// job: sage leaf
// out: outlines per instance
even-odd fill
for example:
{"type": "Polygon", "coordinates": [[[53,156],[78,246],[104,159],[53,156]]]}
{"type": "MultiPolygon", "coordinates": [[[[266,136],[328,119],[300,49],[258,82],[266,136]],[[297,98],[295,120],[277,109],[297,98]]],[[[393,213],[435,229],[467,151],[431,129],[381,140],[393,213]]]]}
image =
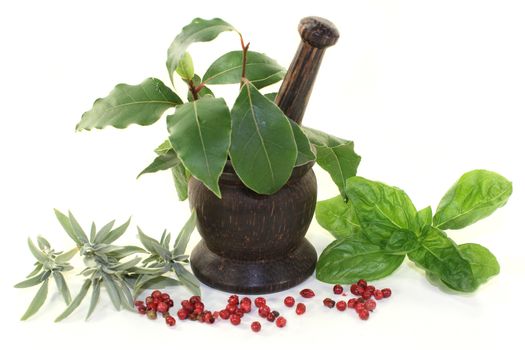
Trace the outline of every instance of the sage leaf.
{"type": "Polygon", "coordinates": [[[168,116],[167,121],[170,141],[180,160],[196,179],[200,181],[220,198],[220,191],[218,181],[226,162],[230,145],[231,131],[231,120],[229,108],[223,99],[210,97],[184,104],[177,108],[175,114],[168,116]]]}
{"type": "Polygon", "coordinates": [[[428,273],[435,275],[441,279],[446,285],[455,290],[465,292],[472,292],[480,285],[474,274],[470,262],[463,256],[457,246],[444,232],[437,228],[430,226],[426,226],[420,240],[420,247],[408,254],[409,259],[414,262],[428,273]]]}
{"type": "MultiPolygon", "coordinates": [[[[264,54],[248,50],[246,58],[246,67],[245,76],[255,87],[259,89],[277,82],[283,79],[284,75],[286,74],[286,70],[275,61],[264,54]]],[[[205,84],[233,84],[240,83],[242,74],[243,58],[243,51],[233,51],[225,54],[214,61],[203,76],[203,80],[205,84]]]]}
{"type": "Polygon", "coordinates": [[[275,104],[266,98],[257,90],[253,84],[246,82],[242,87],[239,95],[232,109],[231,115],[232,121],[232,136],[230,152],[231,161],[236,173],[247,187],[260,194],[272,194],[279,190],[289,179],[297,158],[297,149],[292,128],[286,116],[275,104]]]}
{"type": "Polygon", "coordinates": [[[84,244],[89,242],[88,238],[85,233],[84,231],[79,224],[76,219],[70,211],[69,210],[68,215],[69,221],[71,225],[73,231],[76,237],[78,237],[79,241],[84,244]]]}
{"type": "Polygon", "coordinates": [[[68,217],[56,209],[54,209],[55,215],[57,219],[63,228],[70,237],[77,245],[79,248],[83,244],[77,236],[75,232],[72,227],[72,226],[68,217]]]}
{"type": "Polygon", "coordinates": [[[319,258],[316,269],[316,278],[327,283],[339,283],[350,284],[360,279],[373,280],[379,279],[387,276],[394,272],[403,262],[405,255],[388,254],[380,247],[370,242],[363,234],[353,233],[346,237],[335,241],[327,246],[319,258]]]}
{"type": "Polygon", "coordinates": [[[236,31],[235,28],[228,23],[218,18],[207,20],[200,18],[195,18],[189,25],[185,26],[172,42],[168,50],[167,60],[166,64],[171,81],[173,84],[173,74],[176,70],[185,53],[190,45],[195,42],[205,42],[213,40],[221,33],[225,31],[236,31]]]}
{"type": "Polygon", "coordinates": [[[92,283],[90,279],[86,279],[88,280],[85,280],[78,294],[62,313],[62,314],[58,316],[55,320],[55,322],[59,322],[68,317],[80,304],[84,298],[88,291],[92,283]]]}
{"type": "Polygon", "coordinates": [[[100,287],[101,283],[99,278],[93,280],[93,285],[91,298],[89,307],[88,312],[85,319],[87,321],[90,317],[94,311],[98,303],[100,295],[100,287]]]}
{"type": "Polygon", "coordinates": [[[136,265],[141,261],[141,258],[140,257],[136,257],[136,258],[130,260],[122,263],[120,263],[114,266],[111,268],[117,271],[121,271],[124,272],[130,269],[136,265]]]}
{"type": "Polygon", "coordinates": [[[194,75],[194,68],[193,61],[190,54],[187,52],[185,52],[182,57],[176,69],[177,74],[183,79],[186,80],[192,80],[192,79],[194,75]]]}
{"type": "Polygon", "coordinates": [[[71,294],[63,275],[59,272],[57,271],[53,271],[53,275],[57,288],[61,294],[66,304],[69,304],[71,301],[71,294]]]}
{"type": "Polygon", "coordinates": [[[299,125],[293,121],[294,120],[289,119],[290,124],[291,124],[298,152],[296,161],[295,166],[300,166],[315,160],[316,156],[312,150],[312,146],[306,135],[304,133],[299,125]]]}
{"type": "Polygon", "coordinates": [[[177,276],[179,280],[184,286],[188,288],[193,295],[201,295],[200,287],[200,283],[195,276],[185,269],[181,264],[175,263],[173,267],[177,276]]]}
{"type": "Polygon", "coordinates": [[[18,283],[13,287],[16,288],[26,288],[34,286],[39,284],[46,280],[46,272],[42,272],[42,273],[18,283]]]}
{"type": "Polygon", "coordinates": [[[461,254],[470,264],[474,276],[478,284],[484,284],[491,277],[499,274],[500,270],[499,264],[495,256],[486,248],[481,245],[473,243],[468,243],[457,246],[461,254]]]}
{"type": "MultiPolygon", "coordinates": [[[[200,88],[200,89],[197,93],[197,97],[202,98],[208,96],[210,97],[214,97],[214,93],[206,86],[204,86],[200,88]]],[[[194,87],[198,87],[201,83],[201,79],[199,75],[195,74],[192,80],[192,82],[194,87]]],[[[187,95],[187,98],[189,102],[190,102],[194,101],[194,97],[193,94],[189,88],[187,95]]]]}
{"type": "Polygon", "coordinates": [[[317,222],[324,228],[330,232],[336,239],[347,237],[351,235],[360,233],[361,227],[355,210],[351,202],[345,202],[343,198],[339,195],[335,197],[327,200],[317,202],[315,214],[317,222]]]}
{"type": "Polygon", "coordinates": [[[92,222],[90,233],[90,236],[89,241],[92,242],[94,241],[97,231],[96,230],[96,226],[94,222],[92,222]]]}
{"type": "Polygon", "coordinates": [[[332,179],[339,189],[341,194],[345,200],[347,199],[344,189],[346,179],[355,176],[361,159],[361,157],[354,152],[354,142],[345,140],[339,138],[311,128],[302,127],[302,129],[310,141],[314,146],[316,150],[316,156],[318,165],[329,173],[332,179]]]}
{"type": "Polygon", "coordinates": [[[155,254],[165,259],[165,260],[169,260],[171,258],[171,254],[169,250],[163,247],[159,242],[145,234],[138,226],[139,239],[143,245],[150,253],[155,254]]]}
{"type": "Polygon", "coordinates": [[[434,216],[434,225],[441,229],[458,229],[463,228],[480,220],[490,215],[497,209],[505,205],[512,193],[512,183],[504,177],[494,172],[483,170],[474,170],[464,174],[452,187],[441,200],[434,216]]]}
{"type": "Polygon", "coordinates": [[[121,247],[117,247],[119,248],[110,253],[111,257],[112,257],[118,260],[129,256],[133,254],[139,253],[140,254],[146,254],[147,252],[143,249],[139,247],[135,246],[125,246],[121,247]]]}
{"type": "Polygon", "coordinates": [[[31,273],[26,276],[26,278],[30,278],[36,275],[42,270],[43,264],[37,261],[35,264],[35,268],[34,269],[31,273]]]}
{"type": "Polygon", "coordinates": [[[112,277],[106,273],[102,272],[102,276],[106,290],[116,310],[119,311],[121,306],[121,300],[118,288],[112,277]]]}
{"type": "Polygon", "coordinates": [[[164,154],[157,156],[152,163],[145,168],[137,177],[138,179],[142,175],[148,173],[152,173],[164,170],[167,170],[180,164],[182,164],[174,150],[170,149],[169,151],[164,154]]]}
{"type": "Polygon", "coordinates": [[[118,286],[119,284],[120,288],[117,290],[119,291],[122,303],[122,306],[131,311],[134,311],[134,300],[130,290],[128,286],[123,280],[119,280],[118,286]]]}
{"type": "Polygon", "coordinates": [[[174,244],[174,248],[172,254],[174,256],[180,255],[185,253],[186,249],[192,233],[194,231],[196,224],[196,211],[193,209],[191,215],[179,233],[174,244]]]}
{"type": "Polygon", "coordinates": [[[111,126],[121,129],[125,128],[131,124],[137,124],[143,126],[150,125],[156,122],[166,110],[176,106],[182,104],[182,100],[169,88],[156,78],[149,78],[137,85],[118,84],[105,98],[100,98],[95,101],[92,109],[84,113],[80,121],[76,127],[76,131],[89,130],[96,128],[101,129],[107,126],[111,126]]]}
{"type": "Polygon", "coordinates": [[[128,227],[130,223],[131,219],[131,216],[125,223],[111,231],[106,235],[100,235],[99,239],[101,243],[110,244],[119,238],[124,234],[128,227]]]}
{"type": "Polygon", "coordinates": [[[78,248],[76,247],[72,249],[59,255],[55,258],[55,262],[62,264],[70,260],[75,256],[78,251],[78,248]]]}
{"type": "Polygon", "coordinates": [[[408,252],[414,249],[418,246],[417,238],[416,234],[419,229],[419,224],[417,216],[417,212],[412,202],[405,192],[398,188],[389,186],[385,184],[369,180],[357,176],[348,179],[346,183],[345,192],[354,208],[360,223],[364,235],[373,243],[392,253],[408,252]]]}
{"type": "Polygon", "coordinates": [[[42,236],[38,236],[37,238],[37,242],[40,249],[41,250],[43,251],[48,250],[50,249],[50,245],[48,241],[43,237],[42,236]]]}
{"type": "Polygon", "coordinates": [[[30,238],[28,238],[28,245],[30,250],[33,255],[38,261],[39,262],[45,265],[48,261],[49,263],[49,258],[36,247],[30,238]]]}
{"type": "Polygon", "coordinates": [[[115,222],[115,220],[112,220],[101,228],[97,233],[93,241],[95,243],[104,243],[105,240],[111,231],[112,228],[115,222]]]}
{"type": "Polygon", "coordinates": [[[44,303],[47,297],[48,291],[48,279],[46,279],[41,286],[37,292],[34,298],[30,304],[28,308],[22,317],[21,320],[26,320],[36,313],[41,307],[44,303]]]}
{"type": "Polygon", "coordinates": [[[181,282],[172,278],[164,276],[150,276],[152,277],[142,282],[134,288],[133,295],[135,296],[139,295],[143,291],[149,289],[149,290],[154,289],[163,289],[169,287],[182,285],[181,282]]]}

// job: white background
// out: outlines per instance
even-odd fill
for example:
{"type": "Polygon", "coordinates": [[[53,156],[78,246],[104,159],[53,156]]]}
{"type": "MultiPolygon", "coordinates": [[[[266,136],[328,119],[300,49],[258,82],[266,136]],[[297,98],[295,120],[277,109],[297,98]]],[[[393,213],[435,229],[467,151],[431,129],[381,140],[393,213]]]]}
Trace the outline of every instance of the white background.
{"type": "MultiPolygon", "coordinates": [[[[90,349],[96,346],[125,348],[196,347],[271,348],[288,345],[344,347],[467,348],[490,348],[521,339],[525,268],[523,221],[524,142],[522,121],[525,116],[525,9],[522,1],[268,1],[89,1],[4,1],[0,6],[0,75],[1,103],[0,147],[2,166],[0,175],[1,255],[2,340],[23,348],[90,349]],[[74,133],[74,126],[96,98],[104,96],[119,82],[135,84],[152,75],[169,82],[165,66],[166,49],[181,28],[195,17],[221,17],[238,28],[255,51],[265,52],[287,67],[300,41],[295,26],[304,15],[322,15],[337,24],[341,35],[339,42],[327,52],[303,123],[355,141],[357,151],[363,158],[359,171],[360,175],[404,188],[418,208],[436,204],[451,184],[464,172],[478,167],[497,171],[514,182],[514,193],[506,207],[469,228],[449,234],[458,242],[477,242],[489,247],[501,263],[501,273],[472,295],[447,294],[428,283],[421,271],[407,261],[392,275],[375,284],[393,289],[392,299],[381,302],[368,322],[359,321],[354,313],[330,311],[320,306],[322,298],[331,294],[331,287],[311,279],[290,291],[269,296],[270,303],[289,317],[285,330],[263,322],[263,331],[257,336],[250,331],[247,319],[237,328],[223,322],[210,326],[180,321],[174,329],[127,312],[115,313],[105,295],[91,321],[83,322],[88,300],[70,318],[59,324],[52,323],[64,306],[52,284],[49,300],[35,317],[26,322],[18,321],[37,289],[17,290],[11,287],[31,270],[32,262],[25,240],[42,233],[60,250],[72,245],[55,220],[52,209],[72,210],[85,227],[94,219],[101,224],[115,218],[121,223],[131,215],[134,223],[121,243],[137,243],[135,225],[156,236],[165,228],[176,234],[189,214],[187,203],[178,203],[169,173],[150,174],[137,181],[134,176],[155,157],[152,150],[167,136],[163,120],[153,126],[74,133]],[[311,287],[320,295],[307,303],[308,313],[300,318],[282,306],[282,298],[305,287],[311,287]]],[[[201,75],[212,61],[226,51],[240,49],[236,36],[225,32],[214,42],[191,46],[197,70],[201,75]]],[[[320,252],[332,237],[314,222],[307,235],[320,252]]],[[[335,186],[321,169],[317,169],[320,200],[337,194],[335,186]]],[[[227,294],[203,287],[203,296],[212,310],[222,306],[227,294]]],[[[214,89],[232,103],[238,86],[214,89]]],[[[177,302],[189,295],[183,288],[171,290],[177,302]]],[[[71,274],[73,295],[82,281],[71,274]]],[[[195,233],[191,246],[199,240],[195,233]]]]}

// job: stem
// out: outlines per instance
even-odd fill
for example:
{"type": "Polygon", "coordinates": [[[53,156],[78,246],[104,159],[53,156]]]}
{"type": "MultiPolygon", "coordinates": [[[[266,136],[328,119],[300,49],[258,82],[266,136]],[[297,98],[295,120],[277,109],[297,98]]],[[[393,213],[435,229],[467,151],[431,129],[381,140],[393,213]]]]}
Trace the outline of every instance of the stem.
{"type": "MultiPolygon", "coordinates": [[[[198,92],[201,89],[197,90],[197,89],[194,85],[192,80],[188,80],[190,81],[187,81],[188,86],[191,93],[195,102],[197,100],[199,99],[198,92]]],[[[199,86],[200,88],[200,85],[199,86]]]]}
{"type": "Polygon", "coordinates": [[[242,35],[239,33],[241,44],[242,49],[243,53],[242,64],[241,85],[241,89],[242,87],[242,86],[245,82],[246,78],[246,68],[247,58],[247,54],[249,47],[250,43],[249,42],[245,45],[242,35]]]}

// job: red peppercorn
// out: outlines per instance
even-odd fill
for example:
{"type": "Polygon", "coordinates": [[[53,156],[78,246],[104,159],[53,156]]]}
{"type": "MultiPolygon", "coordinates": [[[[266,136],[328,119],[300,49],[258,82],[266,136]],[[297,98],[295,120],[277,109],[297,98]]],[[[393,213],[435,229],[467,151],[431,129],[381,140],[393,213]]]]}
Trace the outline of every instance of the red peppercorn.
{"type": "Polygon", "coordinates": [[[153,297],[149,296],[145,298],[145,304],[152,303],[153,301],[153,297]]]}
{"type": "Polygon", "coordinates": [[[273,313],[269,313],[267,317],[265,318],[270,322],[274,322],[276,318],[276,317],[273,313]]]}
{"type": "Polygon", "coordinates": [[[231,295],[228,299],[228,304],[235,305],[236,307],[239,303],[239,299],[238,295],[231,295]]]}
{"type": "Polygon", "coordinates": [[[367,283],[366,280],[362,279],[360,279],[357,283],[357,285],[363,287],[361,288],[365,288],[367,287],[367,283]]]}
{"type": "Polygon", "coordinates": [[[367,285],[367,288],[366,286],[365,291],[370,291],[368,292],[373,293],[375,289],[375,286],[371,285],[367,285]]]}
{"type": "Polygon", "coordinates": [[[305,298],[311,298],[315,296],[315,293],[310,289],[304,289],[300,291],[300,295],[305,298]]]}
{"type": "Polygon", "coordinates": [[[200,308],[200,309],[204,309],[205,307],[205,305],[200,301],[196,301],[193,305],[195,309],[200,308]]]}
{"type": "Polygon", "coordinates": [[[351,293],[357,296],[361,294],[358,291],[358,285],[356,284],[352,284],[350,288],[351,293]]]}
{"type": "Polygon", "coordinates": [[[296,307],[296,313],[297,315],[301,315],[305,313],[306,311],[306,305],[303,303],[298,303],[296,307]]]}
{"type": "Polygon", "coordinates": [[[242,309],[241,308],[237,308],[234,313],[236,315],[242,318],[244,315],[244,313],[242,309]]]}
{"type": "Polygon", "coordinates": [[[186,310],[188,313],[192,313],[194,310],[194,305],[188,300],[183,300],[181,303],[182,308],[186,310]]]}
{"type": "Polygon", "coordinates": [[[387,288],[381,290],[382,294],[383,297],[385,298],[389,298],[391,295],[392,294],[391,289],[387,288]]]}
{"type": "Polygon", "coordinates": [[[381,290],[377,289],[374,292],[374,296],[376,300],[381,300],[383,298],[383,294],[381,290]]]}
{"type": "Polygon", "coordinates": [[[189,301],[191,304],[195,304],[197,302],[201,302],[201,297],[199,296],[193,295],[195,296],[192,296],[189,300],[189,301]]]}
{"type": "Polygon", "coordinates": [[[148,309],[146,313],[148,318],[152,320],[158,319],[157,318],[157,312],[155,310],[151,309],[148,309]]]}
{"type": "Polygon", "coordinates": [[[366,310],[365,305],[364,303],[360,302],[356,302],[354,307],[357,313],[358,313],[363,310],[366,310]]]}
{"type": "Polygon", "coordinates": [[[333,290],[334,294],[338,295],[343,293],[343,289],[344,290],[342,286],[338,284],[336,284],[335,286],[334,284],[333,290]]]}
{"type": "Polygon", "coordinates": [[[235,313],[236,309],[237,311],[237,306],[232,304],[228,304],[226,307],[226,310],[231,314],[235,313]]]}
{"type": "Polygon", "coordinates": [[[341,311],[345,311],[347,307],[347,303],[344,301],[338,301],[336,304],[336,306],[337,310],[341,311]]]}
{"type": "Polygon", "coordinates": [[[180,320],[185,320],[188,316],[188,311],[182,308],[177,311],[177,316],[178,316],[180,320]]]}
{"type": "Polygon", "coordinates": [[[369,312],[365,309],[366,310],[362,310],[358,312],[359,317],[363,320],[367,320],[369,317],[369,312]]]}
{"type": "Polygon", "coordinates": [[[348,308],[354,308],[356,303],[357,303],[357,299],[356,298],[352,298],[348,300],[347,305],[348,308]]]}
{"type": "Polygon", "coordinates": [[[241,322],[241,318],[237,315],[233,314],[232,316],[231,314],[230,320],[231,324],[235,325],[239,325],[241,322]]]}
{"type": "Polygon", "coordinates": [[[362,298],[366,300],[370,299],[372,297],[372,293],[370,291],[366,290],[362,293],[362,298]]]}
{"type": "Polygon", "coordinates": [[[226,320],[229,319],[230,315],[230,312],[226,309],[219,311],[219,315],[222,319],[226,320]]]}
{"type": "Polygon", "coordinates": [[[291,296],[287,296],[284,300],[284,302],[285,306],[289,307],[293,307],[295,303],[295,299],[291,296]]]}
{"type": "Polygon", "coordinates": [[[370,299],[371,300],[367,300],[364,305],[365,305],[365,309],[369,311],[371,311],[375,309],[376,307],[376,302],[374,300],[370,299]]]}
{"type": "Polygon", "coordinates": [[[134,301],[134,304],[137,308],[138,306],[142,306],[144,305],[144,301],[139,300],[135,300],[137,301],[134,301]]]}
{"type": "Polygon", "coordinates": [[[151,295],[154,298],[160,298],[162,294],[159,290],[154,290],[151,295]]]}
{"type": "Polygon", "coordinates": [[[206,311],[204,314],[203,318],[205,323],[212,324],[214,323],[215,319],[210,311],[206,311]]]}
{"type": "Polygon", "coordinates": [[[168,311],[169,307],[167,303],[163,302],[159,302],[157,305],[157,311],[161,313],[164,313],[168,311]]]}
{"type": "Polygon", "coordinates": [[[335,305],[335,301],[329,298],[325,298],[323,301],[323,303],[326,307],[331,308],[333,308],[335,305]]]}
{"type": "Polygon", "coordinates": [[[258,309],[258,313],[261,317],[266,318],[270,312],[271,311],[269,307],[267,305],[263,305],[258,309]]]}
{"type": "Polygon", "coordinates": [[[167,301],[171,299],[169,295],[170,294],[164,293],[162,293],[160,297],[161,300],[163,301],[167,301]]]}
{"type": "Polygon", "coordinates": [[[174,326],[175,326],[176,322],[175,318],[171,316],[167,316],[165,319],[166,324],[171,327],[174,326]]]}
{"type": "Polygon", "coordinates": [[[275,310],[271,312],[274,316],[276,318],[280,316],[280,313],[277,311],[275,310]]]}
{"type": "Polygon", "coordinates": [[[259,308],[264,305],[266,305],[266,301],[265,298],[261,297],[257,297],[256,299],[255,297],[254,303],[257,308],[259,308]]]}
{"type": "Polygon", "coordinates": [[[240,301],[241,304],[243,304],[243,303],[251,305],[252,303],[251,299],[248,297],[243,297],[240,301]]]}
{"type": "Polygon", "coordinates": [[[170,308],[174,306],[174,303],[172,299],[170,299],[167,301],[169,308],[170,306],[170,308]]]}
{"type": "Polygon", "coordinates": [[[240,308],[244,311],[242,312],[249,313],[251,310],[251,300],[248,298],[243,298],[240,303],[240,308]]]}
{"type": "Polygon", "coordinates": [[[356,290],[357,290],[358,295],[357,293],[357,295],[362,296],[362,295],[365,291],[365,288],[361,286],[358,285],[356,290]]]}
{"type": "Polygon", "coordinates": [[[286,320],[284,317],[281,316],[276,319],[276,326],[280,328],[286,327],[285,326],[287,321],[286,320]]]}
{"type": "Polygon", "coordinates": [[[212,313],[214,319],[219,319],[220,316],[219,311],[214,311],[213,314],[212,313]]]}
{"type": "Polygon", "coordinates": [[[258,332],[261,330],[261,324],[259,322],[255,321],[251,323],[251,327],[252,331],[257,333],[258,332]]]}
{"type": "Polygon", "coordinates": [[[146,306],[148,310],[149,309],[157,311],[157,305],[159,305],[153,302],[150,302],[152,303],[148,303],[146,306]]]}
{"type": "Polygon", "coordinates": [[[142,315],[146,314],[147,310],[146,306],[142,305],[138,305],[140,306],[137,306],[137,312],[142,315]]]}

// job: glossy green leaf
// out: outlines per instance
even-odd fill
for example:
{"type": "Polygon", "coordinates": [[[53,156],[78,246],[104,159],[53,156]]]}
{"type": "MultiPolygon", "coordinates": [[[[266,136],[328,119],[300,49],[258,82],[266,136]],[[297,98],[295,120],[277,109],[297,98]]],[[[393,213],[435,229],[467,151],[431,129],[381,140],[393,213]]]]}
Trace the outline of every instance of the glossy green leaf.
{"type": "Polygon", "coordinates": [[[180,264],[173,264],[173,267],[178,278],[181,283],[194,295],[201,295],[200,287],[200,283],[194,275],[187,270],[180,264]]]}
{"type": "MultiPolygon", "coordinates": [[[[286,70],[275,61],[264,54],[252,51],[248,51],[246,65],[246,77],[255,87],[259,89],[277,82],[283,79],[284,75],[286,74],[286,70]]],[[[223,55],[213,62],[204,75],[203,80],[205,84],[234,84],[241,83],[243,55],[243,51],[233,51],[223,55]]]]}
{"type": "Polygon", "coordinates": [[[182,57],[176,69],[177,74],[183,79],[186,80],[192,80],[192,79],[194,75],[194,68],[193,61],[190,54],[187,52],[185,52],[182,57]]]}
{"type": "Polygon", "coordinates": [[[193,209],[191,215],[179,233],[174,244],[173,255],[175,256],[180,255],[185,253],[186,249],[192,233],[195,229],[196,223],[196,211],[193,209]]]}
{"type": "MultiPolygon", "coordinates": [[[[210,97],[214,97],[214,93],[206,86],[204,86],[198,91],[197,96],[200,98],[206,97],[206,96],[210,97]]],[[[192,80],[194,87],[198,87],[201,83],[202,82],[200,76],[195,74],[192,80]]],[[[187,98],[189,102],[190,102],[194,101],[194,97],[191,91],[191,90],[188,89],[187,98]]]]}
{"type": "Polygon", "coordinates": [[[312,146],[310,142],[305,134],[302,130],[300,126],[292,120],[289,119],[290,124],[291,124],[298,152],[296,161],[295,166],[300,166],[315,160],[316,156],[312,150],[312,146]]]}
{"type": "Polygon", "coordinates": [[[43,251],[48,250],[50,249],[50,245],[48,241],[43,237],[42,236],[38,236],[37,238],[37,242],[40,249],[41,250],[43,251]]]}
{"type": "Polygon", "coordinates": [[[145,168],[137,177],[138,179],[142,175],[148,173],[152,173],[164,170],[167,170],[182,163],[177,156],[177,155],[173,149],[171,149],[164,154],[157,156],[152,163],[145,168]]]}
{"type": "Polygon", "coordinates": [[[85,280],[79,292],[75,298],[73,300],[67,307],[62,314],[58,316],[55,320],[55,322],[59,322],[61,321],[70,315],[80,304],[86,295],[92,283],[90,279],[86,279],[88,280],[85,280]]]}
{"type": "Polygon", "coordinates": [[[336,197],[326,200],[317,202],[315,214],[317,222],[324,228],[330,232],[336,239],[347,237],[353,234],[360,233],[361,229],[357,215],[354,208],[350,202],[345,202],[342,197],[338,195],[336,197]]]}
{"type": "Polygon", "coordinates": [[[22,317],[21,320],[26,320],[37,312],[41,307],[44,303],[47,297],[48,291],[48,279],[46,279],[41,286],[37,292],[34,298],[26,311],[22,317]]]}
{"type": "Polygon", "coordinates": [[[53,271],[53,276],[58,289],[67,305],[71,302],[71,294],[63,275],[59,272],[57,271],[53,271]]]}
{"type": "Polygon", "coordinates": [[[500,266],[495,256],[486,248],[481,245],[472,243],[466,243],[458,246],[460,253],[470,264],[474,276],[479,285],[485,283],[491,277],[500,273],[500,266]]]}
{"type": "Polygon", "coordinates": [[[139,239],[143,245],[150,253],[155,254],[159,256],[165,258],[163,259],[168,260],[171,258],[171,254],[169,250],[163,247],[159,242],[145,234],[138,226],[139,238],[139,239]]]}
{"type": "Polygon", "coordinates": [[[271,101],[274,102],[278,94],[277,92],[272,92],[274,93],[268,93],[263,95],[271,101]]]}
{"type": "Polygon", "coordinates": [[[417,233],[421,233],[424,227],[428,225],[432,225],[432,210],[430,206],[426,207],[427,208],[422,209],[417,212],[417,217],[420,228],[420,231],[417,233]]]}
{"type": "Polygon", "coordinates": [[[355,176],[361,159],[361,157],[354,152],[354,142],[345,140],[339,138],[311,128],[302,127],[304,132],[316,149],[316,156],[318,165],[329,173],[332,179],[339,189],[342,196],[347,200],[344,188],[346,179],[355,176]]]}
{"type": "Polygon", "coordinates": [[[76,235],[71,225],[69,218],[65,215],[56,209],[54,209],[55,215],[63,228],[73,241],[80,247],[82,243],[78,237],[76,235]]]}
{"type": "Polygon", "coordinates": [[[76,219],[71,212],[68,212],[68,216],[71,227],[75,235],[79,239],[82,244],[87,243],[90,241],[89,240],[83,229],[81,227],[76,219]]]}
{"type": "Polygon", "coordinates": [[[186,200],[188,197],[188,183],[191,175],[181,162],[178,165],[171,168],[172,176],[173,180],[179,200],[182,201],[186,200]]]}
{"type": "MultiPolygon", "coordinates": [[[[46,276],[46,272],[42,272],[42,273],[27,279],[14,285],[14,288],[26,288],[34,286],[39,284],[43,282],[47,277],[44,276],[46,276]]],[[[47,274],[48,277],[49,275],[50,274],[47,274]]]]}
{"type": "Polygon", "coordinates": [[[385,253],[382,248],[370,242],[364,235],[353,233],[344,238],[336,240],[327,246],[319,258],[316,269],[316,278],[327,283],[341,283],[346,284],[355,283],[358,279],[375,280],[388,276],[392,273],[400,266],[404,259],[405,255],[397,255],[385,253]]]}
{"type": "Polygon", "coordinates": [[[409,252],[417,247],[417,240],[416,233],[419,232],[419,224],[417,216],[417,212],[412,202],[405,192],[398,188],[389,186],[379,182],[371,181],[358,176],[347,179],[345,191],[354,208],[364,234],[372,243],[380,246],[387,251],[400,253],[405,252],[409,252]]]}
{"type": "Polygon", "coordinates": [[[232,141],[230,151],[231,162],[238,176],[247,187],[260,194],[271,194],[279,190],[289,179],[297,158],[297,149],[292,128],[286,116],[277,106],[266,98],[250,83],[245,83],[232,109],[232,141]]]}
{"type": "Polygon", "coordinates": [[[120,310],[121,306],[121,300],[119,292],[118,287],[115,282],[111,276],[103,272],[101,272],[104,284],[108,293],[113,304],[113,305],[117,311],[120,310]]]}
{"type": "Polygon", "coordinates": [[[157,155],[164,155],[173,149],[173,148],[169,140],[170,139],[166,139],[162,144],[157,147],[154,151],[157,155]]]}
{"type": "Polygon", "coordinates": [[[94,311],[98,303],[100,296],[100,286],[101,284],[100,279],[96,279],[93,281],[93,285],[91,298],[89,307],[88,312],[85,319],[87,321],[90,317],[94,311]]]}
{"type": "Polygon", "coordinates": [[[441,229],[460,229],[476,222],[490,215],[497,209],[505,205],[512,193],[512,183],[502,176],[494,172],[483,170],[475,170],[466,173],[459,179],[445,195],[440,202],[434,216],[434,225],[441,229]]]}
{"type": "Polygon", "coordinates": [[[167,121],[170,141],[180,160],[196,179],[200,181],[220,198],[220,191],[218,181],[226,162],[230,145],[231,131],[231,120],[229,108],[223,99],[210,97],[187,103],[178,107],[174,115],[168,116],[167,121]]]}
{"type": "Polygon", "coordinates": [[[472,292],[480,285],[474,274],[469,261],[460,252],[457,246],[443,231],[431,226],[426,226],[420,240],[420,247],[408,254],[409,259],[416,263],[416,265],[422,268],[428,273],[435,275],[441,279],[446,285],[455,290],[465,292],[472,292]]]}
{"type": "Polygon", "coordinates": [[[30,238],[28,238],[28,245],[30,250],[32,254],[40,263],[45,264],[49,261],[49,258],[36,247],[30,238]]]}
{"type": "Polygon", "coordinates": [[[119,84],[112,90],[108,96],[96,100],[91,110],[85,112],[76,127],[76,131],[89,130],[96,128],[101,129],[107,126],[112,126],[120,129],[125,128],[131,124],[136,124],[144,126],[153,124],[159,119],[166,110],[176,106],[182,104],[182,100],[169,88],[156,78],[149,78],[137,85],[119,84]]]}
{"type": "Polygon", "coordinates": [[[205,42],[213,40],[221,33],[227,31],[236,31],[235,28],[228,23],[218,18],[207,20],[200,18],[195,18],[190,24],[184,27],[171,44],[168,50],[168,55],[166,64],[170,78],[173,84],[173,75],[188,48],[192,43],[199,42],[205,42]]]}

